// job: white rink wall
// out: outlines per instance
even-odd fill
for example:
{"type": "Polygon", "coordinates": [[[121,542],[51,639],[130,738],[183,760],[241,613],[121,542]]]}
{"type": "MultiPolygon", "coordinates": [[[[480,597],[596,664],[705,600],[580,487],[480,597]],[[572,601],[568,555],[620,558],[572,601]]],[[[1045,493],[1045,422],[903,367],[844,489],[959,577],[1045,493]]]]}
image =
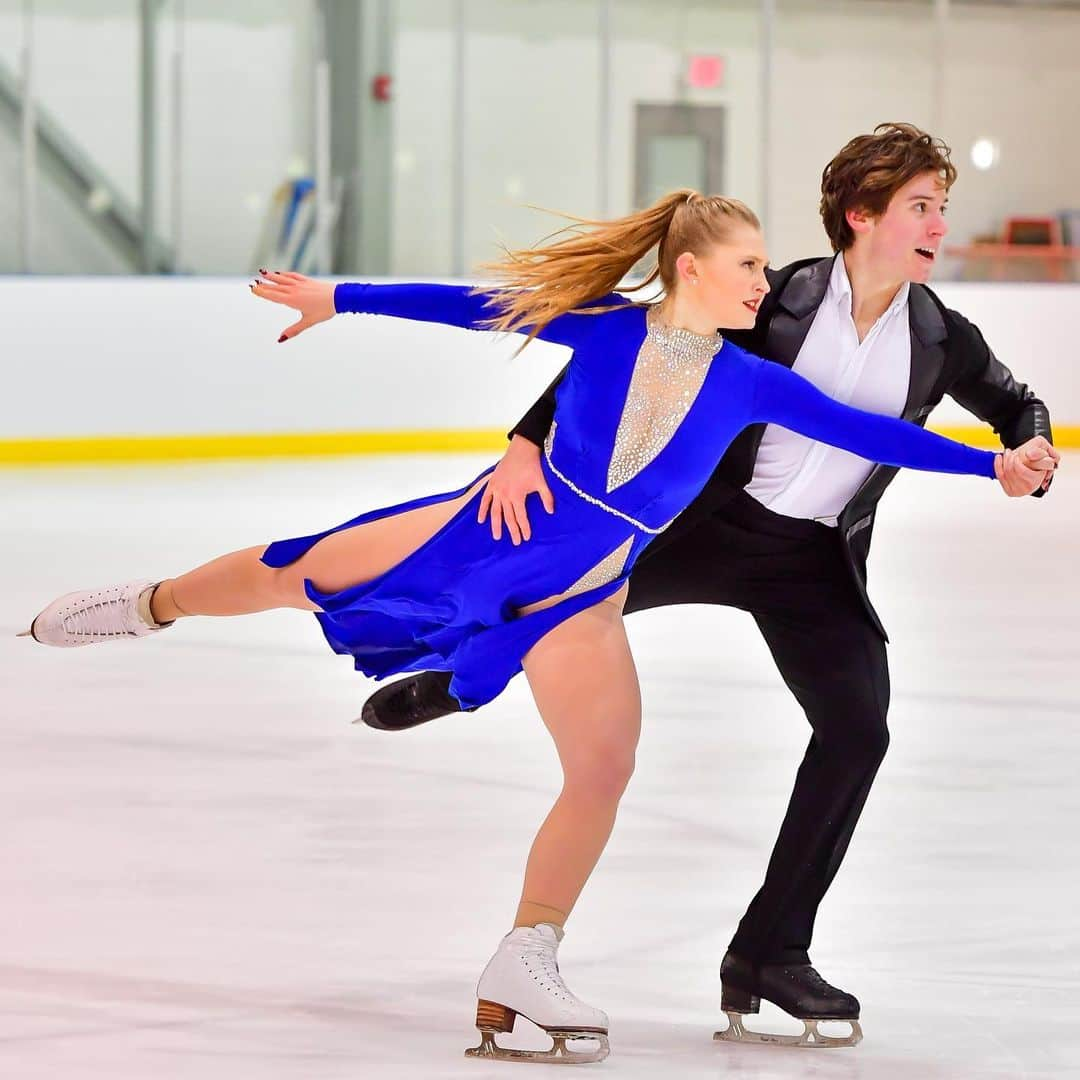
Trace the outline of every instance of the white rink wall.
{"type": "Polygon", "coordinates": [[[530,354],[511,359],[521,340],[396,319],[344,315],[279,345],[278,334],[298,317],[293,311],[250,296],[247,279],[57,278],[11,280],[0,283],[0,304],[10,336],[7,391],[0,399],[0,439],[80,436],[474,429],[496,427],[516,419],[566,361],[568,349],[541,343],[530,346],[530,354]]]}
{"type": "MultiPolygon", "coordinates": [[[[344,315],[282,345],[276,339],[294,313],[250,296],[246,279],[98,278],[9,278],[0,283],[0,314],[3,323],[4,391],[0,398],[0,440],[86,436],[237,434],[298,432],[507,429],[520,416],[567,359],[567,349],[536,342],[521,356],[512,357],[520,340],[386,318],[344,315]]],[[[944,284],[937,287],[944,301],[978,324],[1000,359],[1047,401],[1057,426],[1080,425],[1080,369],[1073,327],[1080,324],[1080,285],[944,284]]],[[[947,399],[932,418],[936,425],[971,423],[971,416],[947,399]]]]}

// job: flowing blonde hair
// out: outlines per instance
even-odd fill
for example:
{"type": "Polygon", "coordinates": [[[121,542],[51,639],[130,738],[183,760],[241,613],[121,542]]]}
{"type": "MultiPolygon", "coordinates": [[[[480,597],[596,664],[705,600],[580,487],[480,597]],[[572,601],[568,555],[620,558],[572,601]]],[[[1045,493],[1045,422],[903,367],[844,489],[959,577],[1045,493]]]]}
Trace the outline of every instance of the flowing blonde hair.
{"type": "Polygon", "coordinates": [[[554,319],[572,310],[593,315],[611,309],[611,305],[587,306],[613,292],[634,291],[659,279],[666,291],[672,292],[676,279],[675,261],[684,251],[702,255],[709,244],[725,241],[738,223],[761,229],[758,217],[742,202],[720,196],[704,196],[688,188],[667,194],[647,209],[605,222],[560,214],[572,222],[535,247],[505,251],[503,259],[478,268],[499,281],[495,289],[481,288],[476,291],[490,294],[496,313],[487,324],[490,329],[508,332],[529,329],[527,343],[554,319]],[[656,262],[642,283],[620,289],[619,285],[623,278],[653,247],[658,247],[656,262]]]}

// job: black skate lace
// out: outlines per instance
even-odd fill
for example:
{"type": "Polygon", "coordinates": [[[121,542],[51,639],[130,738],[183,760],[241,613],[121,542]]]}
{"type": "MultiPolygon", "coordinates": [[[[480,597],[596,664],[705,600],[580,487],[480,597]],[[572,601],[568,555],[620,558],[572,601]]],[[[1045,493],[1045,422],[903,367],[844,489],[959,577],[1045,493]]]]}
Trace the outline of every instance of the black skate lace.
{"type": "Polygon", "coordinates": [[[805,970],[805,982],[815,989],[836,992],[836,988],[829,984],[812,966],[808,966],[805,970]]]}

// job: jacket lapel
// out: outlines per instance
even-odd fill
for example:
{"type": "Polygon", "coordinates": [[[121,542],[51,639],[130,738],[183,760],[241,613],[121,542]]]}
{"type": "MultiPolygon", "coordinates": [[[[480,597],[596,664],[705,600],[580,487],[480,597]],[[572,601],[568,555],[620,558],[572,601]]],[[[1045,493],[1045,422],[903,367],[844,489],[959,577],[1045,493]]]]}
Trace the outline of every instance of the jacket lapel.
{"type": "MultiPolygon", "coordinates": [[[[909,386],[902,418],[922,426],[941,395],[936,389],[943,372],[946,353],[947,330],[941,313],[923,286],[912,284],[908,300],[911,349],[909,386]]],[[[849,542],[854,531],[871,523],[876,504],[898,470],[890,466],[876,465],[840,515],[840,524],[849,542]]]]}
{"type": "MultiPolygon", "coordinates": [[[[947,331],[941,312],[923,287],[913,283],[908,298],[911,344],[911,371],[903,418],[913,421],[926,419],[935,397],[934,390],[943,372],[947,331]]],[[[823,259],[796,272],[787,284],[778,300],[776,313],[771,321],[767,337],[768,357],[788,367],[793,366],[826,293],[835,258],[823,259]]]]}
{"type": "Polygon", "coordinates": [[[766,351],[769,358],[788,367],[792,367],[805,340],[818,309],[824,298],[834,263],[834,258],[823,259],[797,271],[787,283],[778,299],[777,309],[769,325],[766,351]]]}
{"type": "Polygon", "coordinates": [[[911,339],[911,370],[903,419],[918,422],[924,421],[936,402],[935,388],[943,372],[947,334],[945,323],[940,311],[925,289],[914,283],[910,289],[908,302],[911,339]]]}

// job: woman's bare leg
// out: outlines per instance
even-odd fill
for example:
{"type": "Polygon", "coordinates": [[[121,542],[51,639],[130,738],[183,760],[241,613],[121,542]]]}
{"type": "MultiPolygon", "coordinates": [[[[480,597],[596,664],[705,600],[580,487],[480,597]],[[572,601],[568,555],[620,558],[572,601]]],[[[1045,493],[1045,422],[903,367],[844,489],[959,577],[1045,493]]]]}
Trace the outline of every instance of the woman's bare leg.
{"type": "MultiPolygon", "coordinates": [[[[522,663],[543,720],[554,738],[565,776],[562,790],[534,840],[527,864],[517,926],[541,922],[563,923],[608,841],[622,793],[633,771],[641,714],[639,686],[622,619],[625,587],[613,596],[565,621],[549,633],[527,654],[522,663]]],[[[394,566],[443,526],[483,484],[482,480],[462,497],[331,534],[289,567],[274,569],[259,562],[264,547],[255,547],[225,555],[178,578],[163,582],[155,594],[153,615],[160,622],[191,614],[239,614],[283,606],[314,610],[302,587],[308,578],[322,591],[333,592],[372,578],[394,566]]]]}
{"type": "Polygon", "coordinates": [[[429,505],[334,533],[315,544],[304,556],[288,566],[274,569],[259,561],[266,545],[239,550],[215,559],[179,577],[162,581],[151,598],[151,615],[160,624],[188,615],[238,615],[285,607],[311,611],[318,610],[305,594],[304,581],[309,578],[323,592],[333,592],[373,579],[413,552],[450,520],[486,481],[486,477],[456,499],[429,505]]]}
{"type": "Polygon", "coordinates": [[[641,706],[637,675],[623,626],[622,609],[626,593],[625,586],[616,595],[570,618],[546,635],[525,657],[523,667],[544,722],[554,738],[565,776],[562,790],[536,836],[529,855],[516,927],[546,922],[563,925],[608,841],[622,794],[632,773],[640,730],[641,706]]]}

